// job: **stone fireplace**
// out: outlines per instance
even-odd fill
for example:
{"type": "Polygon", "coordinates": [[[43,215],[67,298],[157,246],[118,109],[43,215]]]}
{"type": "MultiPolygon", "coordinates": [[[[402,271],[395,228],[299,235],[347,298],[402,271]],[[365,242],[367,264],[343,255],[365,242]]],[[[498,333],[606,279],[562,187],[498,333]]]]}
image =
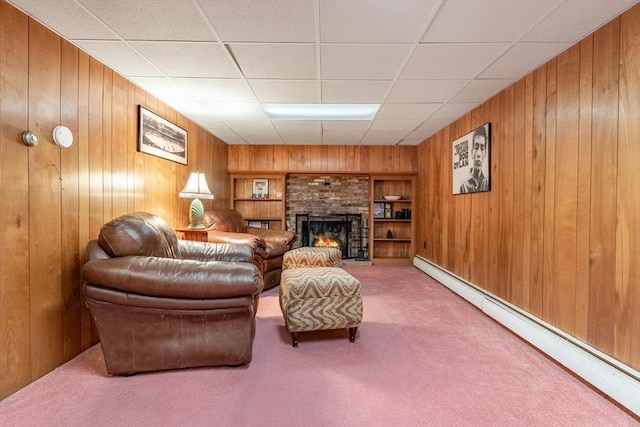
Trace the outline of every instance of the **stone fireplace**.
{"type": "Polygon", "coordinates": [[[369,216],[369,176],[315,176],[293,175],[287,177],[286,190],[286,210],[287,226],[298,235],[297,246],[334,245],[341,248],[344,259],[368,260],[369,216]],[[333,243],[326,243],[325,240],[333,240],[333,243]]]}

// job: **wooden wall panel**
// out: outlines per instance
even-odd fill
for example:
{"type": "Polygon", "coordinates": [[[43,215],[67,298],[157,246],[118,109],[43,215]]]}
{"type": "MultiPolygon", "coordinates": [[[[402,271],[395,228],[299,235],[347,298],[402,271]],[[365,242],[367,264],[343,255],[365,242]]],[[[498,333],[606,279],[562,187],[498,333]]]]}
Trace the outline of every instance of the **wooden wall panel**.
{"type": "Polygon", "coordinates": [[[440,131],[418,146],[418,183],[428,191],[417,199],[418,221],[417,254],[591,345],[636,370],[640,369],[640,285],[640,239],[637,232],[640,227],[640,194],[637,188],[637,164],[640,154],[640,73],[640,8],[639,4],[528,75],[485,103],[440,131]],[[450,145],[453,140],[485,122],[492,122],[492,190],[486,193],[452,196],[451,191],[450,145]],[[426,240],[429,250],[419,247],[426,240]]]}
{"type": "Polygon", "coordinates": [[[387,173],[398,174],[415,173],[417,169],[416,146],[261,146],[233,145],[228,147],[228,156],[229,172],[252,172],[321,173],[387,173]]]}
{"type": "Polygon", "coordinates": [[[88,241],[96,237],[102,225],[115,216],[136,210],[146,210],[162,215],[173,228],[187,225],[189,201],[177,196],[191,171],[198,170],[205,173],[216,199],[205,203],[207,207],[228,206],[227,145],[64,40],[4,2],[0,1],[0,162],[0,196],[4,203],[0,217],[0,400],[73,357],[97,341],[82,299],[80,274],[88,241]],[[188,130],[189,165],[185,166],[136,151],[138,104],[142,104],[188,130]],[[74,142],[70,148],[60,149],[52,140],[52,128],[62,124],[73,130],[74,142]],[[34,148],[22,144],[21,135],[24,130],[36,131],[41,141],[34,148]]]}
{"type": "Polygon", "coordinates": [[[63,360],[70,360],[81,351],[81,292],[77,285],[80,280],[80,272],[77,267],[81,261],[80,249],[78,245],[79,233],[79,186],[78,173],[79,151],[77,141],[78,129],[79,51],[70,43],[62,40],[61,47],[61,75],[65,76],[61,81],[61,105],[60,124],[68,127],[76,137],[76,143],[67,149],[60,150],[61,178],[61,217],[65,220],[61,221],[61,255],[60,264],[62,268],[61,288],[63,304],[62,308],[63,360]],[[65,260],[74,260],[66,263],[65,260]]]}
{"type": "Polygon", "coordinates": [[[61,199],[60,176],[60,150],[52,141],[52,130],[60,121],[60,39],[49,30],[31,20],[29,26],[29,128],[38,134],[40,141],[38,145],[29,150],[29,233],[30,274],[29,281],[31,356],[31,373],[33,377],[41,376],[58,366],[62,357],[62,336],[61,265],[61,199]]]}
{"type": "Polygon", "coordinates": [[[620,54],[619,40],[620,34],[620,20],[616,19],[595,34],[593,40],[593,88],[592,151],[592,161],[590,243],[591,260],[590,279],[589,340],[608,353],[612,353],[614,345],[614,324],[615,286],[611,286],[611,278],[615,277],[616,235],[616,223],[618,128],[618,78],[620,54]],[[607,283],[609,286],[593,286],[594,283],[607,283]]]}
{"type": "Polygon", "coordinates": [[[613,354],[621,360],[630,362],[639,371],[640,360],[640,273],[640,238],[638,234],[640,227],[640,194],[637,181],[638,159],[640,159],[640,147],[638,143],[640,135],[640,76],[637,72],[640,68],[640,7],[635,7],[621,17],[620,72],[619,93],[620,99],[619,120],[619,135],[618,154],[615,160],[617,164],[617,186],[616,203],[619,213],[616,224],[616,246],[615,303],[613,307],[614,319],[614,345],[613,354]]]}
{"type": "Polygon", "coordinates": [[[562,107],[558,108],[555,153],[556,165],[555,178],[554,222],[556,230],[553,236],[554,260],[552,276],[554,285],[552,294],[554,323],[571,334],[575,334],[575,317],[576,279],[577,257],[576,253],[577,241],[577,189],[578,165],[579,91],[579,60],[580,46],[576,45],[561,54],[558,59],[557,86],[557,103],[562,107]]]}
{"type": "Polygon", "coordinates": [[[29,297],[29,189],[28,168],[29,152],[21,141],[21,133],[28,128],[28,66],[29,62],[28,47],[28,21],[25,15],[13,13],[13,8],[0,1],[0,88],[0,197],[3,202],[0,211],[0,312],[0,375],[1,383],[0,398],[14,392],[31,381],[31,345],[29,313],[30,302],[29,297]]]}

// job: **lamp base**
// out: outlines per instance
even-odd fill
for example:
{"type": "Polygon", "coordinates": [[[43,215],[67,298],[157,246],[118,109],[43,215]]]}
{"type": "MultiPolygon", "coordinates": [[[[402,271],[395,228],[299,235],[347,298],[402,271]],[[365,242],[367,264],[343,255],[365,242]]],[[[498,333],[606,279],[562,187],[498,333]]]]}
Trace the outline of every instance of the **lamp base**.
{"type": "Polygon", "coordinates": [[[206,227],[203,225],[204,213],[204,207],[200,199],[196,198],[192,202],[190,206],[190,216],[189,214],[190,223],[187,228],[190,229],[203,229],[206,227]]]}

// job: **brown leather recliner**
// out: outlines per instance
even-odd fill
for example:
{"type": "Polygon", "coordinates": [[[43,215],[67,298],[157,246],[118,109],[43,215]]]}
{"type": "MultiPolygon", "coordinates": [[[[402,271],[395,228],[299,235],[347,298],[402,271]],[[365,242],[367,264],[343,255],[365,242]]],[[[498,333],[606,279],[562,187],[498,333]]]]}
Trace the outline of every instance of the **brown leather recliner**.
{"type": "Polygon", "coordinates": [[[272,230],[245,226],[245,219],[239,211],[232,209],[217,209],[209,211],[205,211],[203,223],[208,231],[208,241],[220,243],[245,243],[251,245],[256,253],[263,259],[262,270],[265,290],[279,285],[282,271],[283,254],[292,249],[292,245],[296,240],[295,233],[285,230],[272,230]]]}
{"type": "Polygon", "coordinates": [[[255,333],[255,316],[259,297],[263,284],[261,272],[253,263],[253,251],[249,246],[178,240],[174,232],[162,218],[146,213],[132,213],[116,218],[103,226],[97,240],[92,240],[87,247],[87,261],[83,267],[85,300],[100,338],[108,374],[130,374],[138,372],[205,366],[248,364],[252,359],[252,346],[255,333]]]}

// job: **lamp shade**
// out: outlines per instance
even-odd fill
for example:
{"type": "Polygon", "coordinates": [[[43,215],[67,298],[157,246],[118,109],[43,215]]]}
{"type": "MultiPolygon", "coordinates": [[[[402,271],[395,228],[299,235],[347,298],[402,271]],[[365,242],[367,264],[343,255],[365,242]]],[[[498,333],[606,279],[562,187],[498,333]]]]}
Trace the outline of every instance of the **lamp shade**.
{"type": "Polygon", "coordinates": [[[180,198],[194,198],[190,206],[190,223],[188,228],[195,229],[203,229],[204,209],[203,205],[200,199],[213,199],[214,197],[207,185],[204,173],[192,172],[189,177],[185,186],[179,194],[180,198]]]}
{"type": "Polygon", "coordinates": [[[214,197],[209,188],[206,181],[205,174],[197,172],[191,172],[189,176],[188,180],[185,186],[178,195],[182,198],[190,198],[209,199],[213,199],[214,197]]]}

